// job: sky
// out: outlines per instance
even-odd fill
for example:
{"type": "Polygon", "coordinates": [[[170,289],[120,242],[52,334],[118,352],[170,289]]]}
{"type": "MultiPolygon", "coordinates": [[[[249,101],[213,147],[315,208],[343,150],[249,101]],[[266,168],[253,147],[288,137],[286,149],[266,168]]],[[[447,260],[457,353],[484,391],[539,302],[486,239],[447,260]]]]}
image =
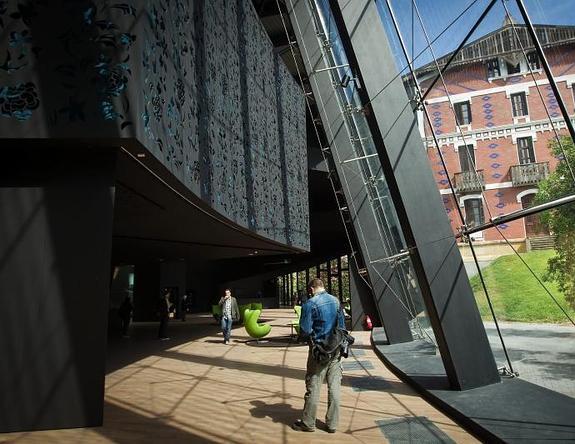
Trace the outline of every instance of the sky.
{"type": "MultiPolygon", "coordinates": [[[[450,27],[448,31],[433,44],[433,49],[437,58],[454,50],[488,5],[489,0],[413,0],[417,5],[430,40],[434,39],[463,11],[470,5],[470,9],[450,27]]],[[[413,49],[415,56],[424,51],[415,62],[416,68],[433,60],[430,51],[426,50],[427,42],[418,17],[414,11],[412,20],[412,0],[390,0],[391,5],[398,20],[403,38],[410,53],[413,49]]],[[[523,0],[534,24],[575,25],[575,0],[523,0]]],[[[503,23],[505,16],[505,11],[502,1],[498,1],[493,7],[469,41],[470,42],[500,27],[503,23]]],[[[391,23],[385,0],[376,0],[390,37],[397,39],[391,23]]],[[[507,0],[507,6],[517,23],[524,23],[514,0],[507,0]]],[[[392,40],[392,45],[397,53],[397,59],[402,61],[401,50],[396,40],[394,45],[392,40]]],[[[406,63],[399,62],[402,68],[406,63]]]]}

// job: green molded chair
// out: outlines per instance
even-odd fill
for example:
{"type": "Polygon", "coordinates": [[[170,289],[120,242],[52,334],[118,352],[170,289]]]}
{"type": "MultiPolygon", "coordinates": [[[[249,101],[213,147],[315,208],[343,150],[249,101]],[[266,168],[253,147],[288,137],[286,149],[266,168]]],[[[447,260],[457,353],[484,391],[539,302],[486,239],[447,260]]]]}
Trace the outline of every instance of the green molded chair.
{"type": "Polygon", "coordinates": [[[297,319],[291,321],[291,323],[297,335],[299,335],[299,324],[301,315],[301,311],[302,307],[298,305],[294,305],[293,309],[297,316],[297,319]]]}
{"type": "Polygon", "coordinates": [[[251,304],[242,304],[238,306],[238,307],[240,315],[240,321],[243,323],[241,324],[245,323],[245,310],[247,309],[251,309],[251,304]]]}
{"type": "Polygon", "coordinates": [[[261,303],[251,303],[251,310],[258,310],[262,311],[263,309],[263,304],[261,303]]]}
{"type": "Polygon", "coordinates": [[[266,336],[270,333],[271,329],[271,325],[266,323],[260,325],[258,322],[259,317],[261,313],[261,310],[254,310],[246,309],[244,312],[244,326],[249,336],[255,339],[260,339],[266,336]]]}

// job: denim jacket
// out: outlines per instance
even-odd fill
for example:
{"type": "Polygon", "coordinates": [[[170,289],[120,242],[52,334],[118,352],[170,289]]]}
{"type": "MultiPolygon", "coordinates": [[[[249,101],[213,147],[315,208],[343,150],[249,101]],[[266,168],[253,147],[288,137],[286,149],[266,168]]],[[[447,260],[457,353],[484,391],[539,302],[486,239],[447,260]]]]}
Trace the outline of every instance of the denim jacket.
{"type": "Polygon", "coordinates": [[[345,322],[343,314],[340,308],[339,300],[335,297],[324,291],[315,295],[306,302],[302,307],[300,322],[300,331],[303,336],[309,336],[315,341],[322,341],[330,334],[334,327],[337,321],[340,328],[345,328],[345,322]]]}

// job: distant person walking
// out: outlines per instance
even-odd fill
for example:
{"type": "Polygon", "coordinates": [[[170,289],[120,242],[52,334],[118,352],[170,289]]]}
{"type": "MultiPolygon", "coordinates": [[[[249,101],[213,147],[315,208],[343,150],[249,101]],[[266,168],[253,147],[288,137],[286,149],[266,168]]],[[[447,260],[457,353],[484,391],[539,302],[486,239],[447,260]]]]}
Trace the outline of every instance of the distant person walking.
{"type": "Polygon", "coordinates": [[[313,352],[313,344],[326,344],[331,337],[335,326],[345,329],[345,320],[338,299],[326,292],[322,279],[312,279],[308,285],[310,291],[313,295],[302,307],[300,322],[300,335],[310,338],[310,348],[308,352],[307,367],[305,379],[306,389],[302,419],[296,421],[291,427],[296,430],[308,432],[315,432],[316,422],[316,415],[321,385],[326,378],[328,386],[328,406],[325,421],[328,433],[336,433],[339,417],[340,390],[342,375],[340,349],[326,360],[321,362],[316,359],[313,352]]]}
{"type": "Polygon", "coordinates": [[[232,325],[233,321],[237,321],[239,318],[239,310],[237,302],[235,298],[231,294],[231,290],[226,288],[224,296],[220,298],[219,303],[222,308],[221,326],[224,338],[224,344],[229,343],[232,325]]]}
{"type": "Polygon", "coordinates": [[[182,322],[185,322],[186,318],[187,306],[187,301],[188,297],[186,293],[184,293],[181,300],[180,317],[182,322]]]}
{"type": "Polygon", "coordinates": [[[171,292],[167,288],[163,290],[163,293],[158,302],[157,312],[159,317],[160,322],[158,334],[158,338],[161,340],[167,340],[171,339],[167,335],[167,331],[170,314],[173,308],[170,300],[171,292]]]}
{"type": "Polygon", "coordinates": [[[123,338],[128,338],[129,327],[133,310],[133,306],[129,296],[127,295],[123,301],[120,307],[118,312],[121,322],[121,328],[123,338]]]}

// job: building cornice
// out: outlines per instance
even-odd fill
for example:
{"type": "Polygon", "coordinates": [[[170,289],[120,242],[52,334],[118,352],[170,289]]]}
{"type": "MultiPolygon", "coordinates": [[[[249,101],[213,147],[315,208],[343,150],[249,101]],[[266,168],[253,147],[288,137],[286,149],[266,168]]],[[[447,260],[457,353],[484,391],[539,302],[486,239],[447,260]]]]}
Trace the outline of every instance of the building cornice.
{"type": "MultiPolygon", "coordinates": [[[[507,94],[516,92],[518,90],[524,90],[528,88],[550,84],[546,78],[540,80],[523,82],[502,86],[478,90],[469,92],[454,94],[450,94],[451,101],[455,103],[469,100],[474,97],[481,96],[488,94],[494,94],[504,92],[507,94]]],[[[557,76],[555,79],[557,83],[566,82],[568,87],[575,83],[575,73],[562,76],[557,76]]],[[[448,96],[441,96],[432,98],[425,100],[426,104],[433,104],[437,103],[448,102],[449,100],[448,96]]]]}
{"type": "MultiPolygon", "coordinates": [[[[553,131],[553,127],[548,119],[543,119],[525,123],[521,123],[497,126],[489,128],[480,128],[473,131],[463,133],[463,136],[457,132],[442,134],[441,137],[437,137],[440,146],[452,145],[457,146],[462,145],[465,141],[469,144],[473,141],[486,140],[511,137],[514,142],[517,137],[522,137],[532,135],[540,132],[553,131]]],[[[565,121],[561,118],[553,118],[551,121],[557,130],[566,129],[565,121]]],[[[433,137],[427,136],[424,141],[428,149],[435,146],[433,137]]],[[[571,120],[575,123],[575,115],[571,115],[571,120]]]]}
{"type": "MultiPolygon", "coordinates": [[[[451,66],[455,67],[478,63],[498,57],[503,57],[510,54],[533,49],[533,45],[527,34],[526,25],[509,23],[469,43],[462,48],[451,63],[451,66]],[[524,38],[520,39],[529,43],[523,46],[517,43],[516,33],[524,38]]],[[[539,25],[533,25],[540,35],[542,46],[548,48],[575,43],[575,26],[539,25]]],[[[436,70],[436,62],[430,62],[416,70],[417,76],[436,70]]],[[[442,68],[452,56],[453,51],[437,59],[437,64],[442,68]]]]}

